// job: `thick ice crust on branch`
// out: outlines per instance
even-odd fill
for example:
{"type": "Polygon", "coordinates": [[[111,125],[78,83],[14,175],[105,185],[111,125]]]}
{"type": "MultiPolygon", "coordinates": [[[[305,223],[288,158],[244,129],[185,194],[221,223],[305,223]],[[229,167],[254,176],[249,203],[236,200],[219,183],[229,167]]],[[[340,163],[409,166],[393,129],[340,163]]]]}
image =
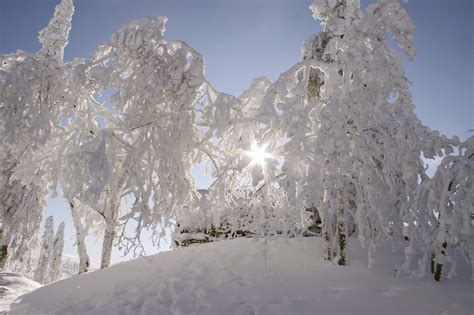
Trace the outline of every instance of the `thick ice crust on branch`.
{"type": "Polygon", "coordinates": [[[40,52],[48,58],[52,58],[62,63],[64,55],[64,50],[68,43],[68,39],[71,26],[71,22],[74,11],[73,0],[62,0],[60,4],[56,6],[53,18],[50,21],[47,26],[39,32],[38,38],[42,46],[40,52]]]}
{"type": "Polygon", "coordinates": [[[143,17],[127,24],[112,35],[111,44],[117,48],[135,50],[139,50],[151,45],[158,45],[164,42],[164,34],[166,29],[165,26],[168,19],[169,18],[160,16],[161,17],[143,17]]]}

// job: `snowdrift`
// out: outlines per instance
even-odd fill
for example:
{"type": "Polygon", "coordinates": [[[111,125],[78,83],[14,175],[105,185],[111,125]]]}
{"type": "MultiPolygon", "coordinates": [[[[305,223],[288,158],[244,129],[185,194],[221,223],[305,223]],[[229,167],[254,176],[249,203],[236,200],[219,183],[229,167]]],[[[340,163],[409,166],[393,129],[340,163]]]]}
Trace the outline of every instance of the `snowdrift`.
{"type": "Polygon", "coordinates": [[[9,308],[11,302],[21,295],[41,287],[41,284],[26,278],[13,273],[5,272],[0,272],[0,314],[3,314],[10,309],[9,308]]]}
{"type": "Polygon", "coordinates": [[[352,314],[359,315],[378,314],[433,315],[438,314],[461,315],[472,314],[474,305],[474,286],[467,268],[458,268],[458,277],[437,283],[430,277],[415,280],[405,277],[395,278],[393,265],[397,262],[397,257],[388,251],[378,251],[373,271],[367,269],[366,251],[354,239],[349,252],[349,266],[343,267],[322,260],[320,238],[302,238],[298,239],[237,239],[184,248],[115,265],[108,269],[66,279],[40,288],[21,297],[12,304],[12,315],[91,314],[254,314],[352,314]]]}

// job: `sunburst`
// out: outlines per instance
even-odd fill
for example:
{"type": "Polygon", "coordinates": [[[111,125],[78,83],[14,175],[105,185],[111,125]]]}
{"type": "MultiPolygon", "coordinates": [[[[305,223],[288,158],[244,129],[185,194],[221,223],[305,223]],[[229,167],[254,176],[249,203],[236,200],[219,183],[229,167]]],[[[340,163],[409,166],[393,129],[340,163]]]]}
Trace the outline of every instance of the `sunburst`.
{"type": "Polygon", "coordinates": [[[256,141],[253,141],[250,150],[248,150],[244,151],[245,155],[249,157],[250,161],[247,167],[250,170],[257,166],[259,166],[262,170],[266,171],[267,161],[270,159],[275,159],[274,155],[268,152],[267,151],[268,144],[265,143],[260,146],[258,145],[256,141]]]}

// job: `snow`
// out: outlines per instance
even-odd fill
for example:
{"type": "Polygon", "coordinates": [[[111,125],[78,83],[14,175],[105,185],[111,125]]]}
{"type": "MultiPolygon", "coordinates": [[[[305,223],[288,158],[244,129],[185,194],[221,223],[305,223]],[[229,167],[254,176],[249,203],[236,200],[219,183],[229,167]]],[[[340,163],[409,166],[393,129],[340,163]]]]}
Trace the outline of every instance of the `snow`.
{"type": "Polygon", "coordinates": [[[39,283],[13,273],[5,272],[0,272],[0,314],[4,314],[6,312],[10,309],[10,303],[16,299],[19,296],[26,293],[41,287],[39,283]]]}
{"type": "Polygon", "coordinates": [[[50,284],[23,296],[12,304],[12,315],[36,314],[207,314],[352,314],[356,315],[379,314],[391,315],[400,314],[432,315],[437,314],[461,315],[472,314],[474,306],[474,291],[467,265],[458,266],[456,278],[437,283],[430,277],[421,278],[394,277],[394,265],[401,262],[402,257],[384,249],[375,252],[376,261],[371,271],[367,267],[367,251],[361,248],[357,240],[351,239],[348,254],[348,266],[341,266],[322,260],[321,238],[256,239],[236,239],[183,248],[115,265],[107,269],[77,276],[50,284]]]}

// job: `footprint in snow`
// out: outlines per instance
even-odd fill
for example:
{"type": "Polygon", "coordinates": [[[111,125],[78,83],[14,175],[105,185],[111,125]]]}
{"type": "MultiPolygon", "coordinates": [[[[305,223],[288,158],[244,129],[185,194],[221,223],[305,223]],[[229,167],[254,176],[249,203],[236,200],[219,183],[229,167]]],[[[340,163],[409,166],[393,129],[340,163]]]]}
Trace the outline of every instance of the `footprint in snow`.
{"type": "Polygon", "coordinates": [[[235,302],[231,305],[230,310],[232,314],[236,314],[255,315],[256,313],[256,311],[253,305],[246,301],[237,301],[239,302],[235,302]]]}
{"type": "Polygon", "coordinates": [[[285,304],[287,303],[289,299],[286,297],[275,297],[271,299],[270,299],[267,304],[269,305],[273,305],[275,306],[285,304]]]}
{"type": "Polygon", "coordinates": [[[329,297],[334,297],[339,298],[344,290],[344,289],[329,287],[322,292],[329,297]]]}
{"type": "Polygon", "coordinates": [[[165,306],[171,306],[173,303],[173,296],[169,290],[168,286],[167,285],[163,285],[160,289],[158,296],[157,295],[158,301],[159,303],[165,306]]]}
{"type": "Polygon", "coordinates": [[[378,294],[386,296],[391,297],[399,296],[403,291],[407,291],[405,289],[397,287],[388,287],[390,288],[378,289],[376,291],[378,294]]]}

